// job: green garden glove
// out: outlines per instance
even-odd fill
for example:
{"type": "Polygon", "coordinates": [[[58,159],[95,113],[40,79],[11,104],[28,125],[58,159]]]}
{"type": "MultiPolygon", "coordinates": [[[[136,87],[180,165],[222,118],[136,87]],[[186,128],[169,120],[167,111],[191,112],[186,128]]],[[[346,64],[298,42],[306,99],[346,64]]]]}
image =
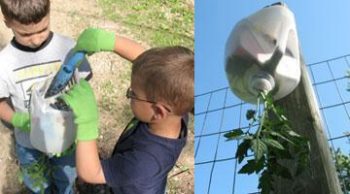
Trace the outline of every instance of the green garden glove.
{"type": "Polygon", "coordinates": [[[30,118],[29,113],[23,112],[14,112],[14,113],[11,119],[11,123],[14,127],[19,129],[20,130],[24,132],[30,132],[31,128],[30,123],[30,118]]]}
{"type": "Polygon", "coordinates": [[[89,53],[87,54],[91,54],[95,52],[104,51],[112,51],[114,50],[115,42],[115,35],[113,32],[109,32],[105,30],[101,29],[93,28],[87,28],[82,32],[78,38],[76,46],[74,47],[74,51],[83,51],[89,53]]]}
{"type": "Polygon", "coordinates": [[[98,135],[98,111],[96,102],[94,94],[91,87],[88,82],[83,79],[81,79],[79,83],[73,86],[73,87],[67,94],[63,94],[60,98],[65,101],[66,104],[70,106],[73,111],[75,118],[75,123],[77,126],[77,134],[76,139],[84,141],[85,140],[90,140],[97,139],[98,135]]]}

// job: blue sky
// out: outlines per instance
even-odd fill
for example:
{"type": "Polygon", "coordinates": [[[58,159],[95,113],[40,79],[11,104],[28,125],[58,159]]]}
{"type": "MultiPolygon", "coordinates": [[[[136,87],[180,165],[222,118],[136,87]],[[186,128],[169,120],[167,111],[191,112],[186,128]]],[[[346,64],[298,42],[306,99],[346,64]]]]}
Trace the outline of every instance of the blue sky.
{"type": "MultiPolygon", "coordinates": [[[[196,55],[195,76],[195,93],[200,94],[205,92],[223,87],[228,85],[224,71],[224,46],[230,32],[237,21],[268,5],[277,1],[257,0],[222,0],[218,1],[204,0],[197,0],[195,3],[195,51],[196,55]]],[[[346,0],[329,1],[323,0],[316,0],[296,1],[284,1],[295,14],[300,42],[306,63],[312,63],[350,53],[350,1],[346,0]]]]}
{"type": "MultiPolygon", "coordinates": [[[[195,94],[197,95],[228,86],[224,69],[224,47],[229,34],[237,21],[276,1],[252,0],[223,0],[217,1],[201,0],[195,2],[195,94]]],[[[302,51],[306,64],[313,63],[344,55],[350,54],[350,1],[346,0],[331,1],[319,0],[298,1],[284,1],[295,15],[298,33],[302,51]]],[[[199,150],[195,155],[196,163],[205,163],[196,166],[195,193],[207,193],[210,174],[213,174],[209,193],[218,194],[232,193],[232,187],[234,168],[232,160],[224,161],[216,164],[214,169],[212,163],[204,162],[216,159],[224,159],[234,156],[236,146],[234,142],[226,142],[219,135],[202,137],[199,145],[199,137],[195,139],[195,150],[199,150]]],[[[325,124],[330,132],[329,136],[333,137],[342,135],[344,131],[350,131],[350,121],[347,115],[350,109],[350,105],[327,108],[329,106],[342,102],[350,100],[350,93],[346,92],[347,80],[343,79],[335,83],[328,83],[315,86],[319,99],[320,107],[325,107],[322,114],[325,118],[325,124]]],[[[250,108],[250,105],[243,105],[241,110],[239,106],[225,110],[224,114],[218,111],[195,116],[195,131],[196,135],[210,134],[246,125],[244,114],[245,110],[250,108]],[[240,118],[232,115],[239,115],[243,112],[240,118]]],[[[196,98],[196,114],[207,110],[213,110],[240,103],[239,99],[228,90],[219,90],[211,98],[207,95],[196,98]],[[225,94],[227,100],[223,102],[225,94]],[[211,102],[207,108],[209,99],[211,102]]],[[[311,67],[312,75],[310,75],[314,82],[319,82],[341,77],[345,74],[348,64],[342,59],[316,65],[311,67]],[[334,76],[328,71],[331,66],[334,76]]],[[[256,191],[257,177],[238,175],[236,181],[235,194],[245,194],[256,191]]],[[[334,141],[335,147],[342,147],[345,152],[349,153],[349,146],[344,139],[334,141]]]]}

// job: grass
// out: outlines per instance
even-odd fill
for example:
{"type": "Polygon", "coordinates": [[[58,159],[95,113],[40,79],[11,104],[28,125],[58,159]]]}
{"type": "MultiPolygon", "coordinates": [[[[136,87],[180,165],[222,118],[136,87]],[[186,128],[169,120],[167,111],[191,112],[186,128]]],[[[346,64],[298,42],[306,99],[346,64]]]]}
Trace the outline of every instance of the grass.
{"type": "Polygon", "coordinates": [[[194,29],[193,25],[194,19],[194,15],[193,0],[140,0],[136,1],[122,0],[98,0],[99,5],[103,8],[105,16],[113,21],[121,23],[130,28],[137,37],[138,38],[150,44],[150,46],[159,46],[180,45],[193,48],[194,42],[194,29]]]}

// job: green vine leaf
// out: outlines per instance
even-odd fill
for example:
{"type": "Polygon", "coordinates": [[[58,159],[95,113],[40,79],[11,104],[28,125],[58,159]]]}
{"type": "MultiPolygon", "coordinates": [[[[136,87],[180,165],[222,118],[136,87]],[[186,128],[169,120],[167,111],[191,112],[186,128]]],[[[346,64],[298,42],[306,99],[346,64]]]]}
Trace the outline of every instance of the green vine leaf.
{"type": "Polygon", "coordinates": [[[255,110],[251,110],[251,109],[247,111],[246,115],[246,119],[248,120],[255,119],[256,110],[255,112],[255,110]]]}
{"type": "Polygon", "coordinates": [[[293,177],[288,168],[285,167],[277,163],[276,164],[275,166],[274,164],[275,171],[276,169],[276,174],[280,176],[281,177],[288,179],[292,179],[293,177]]]}
{"type": "Polygon", "coordinates": [[[301,136],[293,131],[288,131],[288,133],[290,136],[297,137],[301,137],[301,136]]]}
{"type": "Polygon", "coordinates": [[[47,182],[48,181],[46,177],[46,176],[50,174],[51,172],[48,168],[48,162],[46,158],[44,157],[40,157],[36,162],[29,165],[21,168],[21,178],[23,178],[24,173],[31,177],[33,186],[39,188],[40,188],[40,193],[44,193],[45,189],[44,186],[47,182]]]}
{"type": "Polygon", "coordinates": [[[251,143],[251,149],[253,150],[255,158],[256,161],[260,160],[263,155],[263,154],[267,152],[267,147],[266,145],[262,140],[258,139],[253,139],[251,143]]]}
{"type": "Polygon", "coordinates": [[[273,179],[271,175],[268,171],[264,171],[261,175],[259,179],[259,183],[258,188],[261,189],[261,194],[270,194],[270,191],[274,190],[273,189],[272,185],[273,179]]]}
{"type": "Polygon", "coordinates": [[[255,169],[255,173],[258,173],[265,168],[265,157],[263,156],[257,163],[256,161],[255,169]]]}
{"type": "Polygon", "coordinates": [[[333,151],[333,157],[335,164],[339,180],[342,180],[340,184],[341,184],[341,187],[345,194],[346,191],[350,191],[350,154],[345,154],[338,148],[337,150],[333,151]]]}
{"type": "Polygon", "coordinates": [[[238,147],[236,152],[236,156],[234,157],[238,158],[238,161],[240,164],[247,155],[247,152],[250,147],[250,142],[252,141],[248,139],[244,139],[244,140],[238,147]]]}
{"type": "Polygon", "coordinates": [[[257,162],[256,164],[255,160],[248,160],[247,163],[248,164],[246,164],[240,169],[238,173],[241,174],[251,174],[255,172],[256,170],[256,166],[257,162]]]}
{"type": "Polygon", "coordinates": [[[295,143],[284,136],[279,133],[272,131],[268,133],[272,134],[271,135],[282,139],[293,145],[295,145],[295,143]]]}
{"type": "Polygon", "coordinates": [[[225,134],[224,133],[224,137],[228,138],[227,139],[227,141],[236,139],[240,139],[242,134],[243,134],[243,131],[240,129],[235,129],[231,131],[225,134]]]}
{"type": "Polygon", "coordinates": [[[262,139],[265,143],[275,148],[282,150],[284,150],[284,149],[283,145],[282,145],[277,141],[273,139],[269,139],[267,137],[266,139],[262,139]]]}

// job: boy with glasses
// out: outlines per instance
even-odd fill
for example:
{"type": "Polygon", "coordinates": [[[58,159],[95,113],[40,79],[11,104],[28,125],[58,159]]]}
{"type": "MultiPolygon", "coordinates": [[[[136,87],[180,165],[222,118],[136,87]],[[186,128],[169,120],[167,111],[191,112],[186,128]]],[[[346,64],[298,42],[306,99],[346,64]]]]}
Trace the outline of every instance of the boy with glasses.
{"type": "Polygon", "coordinates": [[[100,51],[113,51],[133,62],[130,87],[127,91],[126,97],[130,99],[131,108],[135,117],[128,125],[120,137],[110,159],[99,161],[96,140],[98,136],[98,112],[94,95],[89,84],[83,80],[61,98],[73,109],[77,126],[77,144],[76,161],[78,175],[87,182],[94,183],[105,183],[113,189],[114,193],[133,194],[165,194],[167,175],[175,164],[185,144],[187,136],[187,115],[193,108],[194,90],[194,59],[193,52],[183,47],[176,47],[154,48],[143,52],[142,47],[132,41],[120,37],[100,29],[87,29],[79,37],[75,50],[80,51],[82,50],[91,54],[100,51]]]}
{"type": "MultiPolygon", "coordinates": [[[[141,99],[138,97],[137,96],[133,91],[130,86],[127,90],[126,95],[127,98],[130,99],[141,101],[152,103],[156,103],[155,101],[145,100],[146,99],[141,99]]],[[[164,105],[164,108],[169,112],[171,112],[170,108],[164,105]]]]}

